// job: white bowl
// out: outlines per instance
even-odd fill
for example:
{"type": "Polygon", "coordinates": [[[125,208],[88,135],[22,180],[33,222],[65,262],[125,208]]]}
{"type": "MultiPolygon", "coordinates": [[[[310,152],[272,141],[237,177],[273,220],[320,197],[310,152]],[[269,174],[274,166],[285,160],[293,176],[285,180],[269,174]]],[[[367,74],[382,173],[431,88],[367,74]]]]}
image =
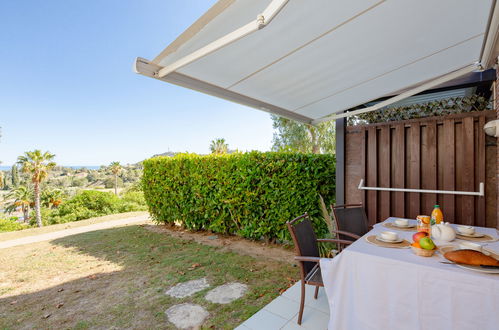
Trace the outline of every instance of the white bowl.
{"type": "Polygon", "coordinates": [[[475,233],[475,231],[474,227],[470,226],[463,225],[459,225],[457,226],[456,227],[458,232],[461,233],[469,235],[471,235],[475,233]]]}
{"type": "Polygon", "coordinates": [[[409,220],[407,219],[395,219],[394,222],[396,225],[401,226],[408,226],[409,224],[409,220]]]}
{"type": "Polygon", "coordinates": [[[398,240],[398,234],[394,232],[390,231],[384,231],[380,233],[380,237],[384,239],[385,240],[389,241],[393,241],[398,240]]]}

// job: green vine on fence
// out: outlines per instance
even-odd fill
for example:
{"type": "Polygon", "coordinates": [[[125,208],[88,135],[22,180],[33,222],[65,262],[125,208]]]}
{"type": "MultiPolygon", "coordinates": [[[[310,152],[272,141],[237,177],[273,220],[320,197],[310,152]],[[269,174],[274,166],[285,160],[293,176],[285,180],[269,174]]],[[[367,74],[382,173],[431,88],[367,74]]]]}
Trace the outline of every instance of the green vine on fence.
{"type": "Polygon", "coordinates": [[[488,110],[492,110],[492,101],[482,96],[476,95],[461,97],[455,97],[437,100],[425,103],[396,107],[389,107],[355,116],[349,117],[348,122],[349,126],[395,121],[401,121],[405,120],[447,115],[461,113],[488,110]]]}

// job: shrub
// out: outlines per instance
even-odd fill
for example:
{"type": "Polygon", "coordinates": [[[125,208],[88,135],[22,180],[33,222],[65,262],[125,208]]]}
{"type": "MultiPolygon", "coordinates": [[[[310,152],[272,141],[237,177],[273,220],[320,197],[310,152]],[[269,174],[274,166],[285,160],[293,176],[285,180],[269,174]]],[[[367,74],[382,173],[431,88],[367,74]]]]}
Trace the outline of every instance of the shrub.
{"type": "Polygon", "coordinates": [[[42,219],[45,224],[51,224],[71,222],[117,213],[147,210],[142,192],[125,193],[122,198],[117,197],[114,193],[89,190],[85,190],[77,193],[75,196],[63,203],[56,210],[42,209],[42,219]]]}
{"type": "Polygon", "coordinates": [[[314,226],[319,236],[328,232],[324,222],[320,220],[319,194],[323,196],[327,204],[333,202],[335,185],[335,159],[333,155],[302,154],[292,153],[267,153],[253,152],[243,154],[217,155],[202,156],[189,154],[183,154],[172,157],[154,157],[143,162],[144,170],[142,182],[145,198],[152,217],[158,222],[173,223],[178,220],[187,228],[193,230],[208,230],[219,233],[234,234],[253,239],[289,240],[289,234],[284,223],[307,211],[314,220],[314,226]]]}
{"type": "Polygon", "coordinates": [[[26,224],[19,223],[15,221],[7,219],[0,219],[0,232],[3,232],[16,231],[28,228],[28,225],[26,224]]]}

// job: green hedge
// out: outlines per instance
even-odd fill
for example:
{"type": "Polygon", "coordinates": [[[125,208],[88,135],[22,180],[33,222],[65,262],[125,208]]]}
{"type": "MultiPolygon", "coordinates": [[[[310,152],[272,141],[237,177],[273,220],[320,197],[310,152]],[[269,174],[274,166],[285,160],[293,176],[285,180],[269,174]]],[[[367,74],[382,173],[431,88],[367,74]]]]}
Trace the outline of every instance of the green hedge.
{"type": "Polygon", "coordinates": [[[214,155],[202,156],[190,154],[181,154],[174,157],[154,157],[143,162],[144,170],[142,182],[145,198],[151,214],[155,221],[169,223],[180,222],[189,230],[209,230],[217,233],[234,234],[250,239],[289,240],[289,236],[285,222],[305,212],[309,212],[313,218],[315,228],[320,236],[328,231],[320,217],[319,194],[323,196],[327,204],[333,202],[335,186],[335,159],[333,155],[300,154],[294,153],[268,153],[253,152],[225,155],[214,155]]]}

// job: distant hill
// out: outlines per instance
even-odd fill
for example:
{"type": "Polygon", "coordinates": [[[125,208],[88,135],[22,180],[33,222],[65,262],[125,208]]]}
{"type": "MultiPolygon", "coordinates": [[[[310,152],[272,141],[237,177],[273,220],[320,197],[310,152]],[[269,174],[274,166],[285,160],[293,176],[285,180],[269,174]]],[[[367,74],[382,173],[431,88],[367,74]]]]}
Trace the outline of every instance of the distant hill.
{"type": "Polygon", "coordinates": [[[167,152],[153,155],[151,158],[163,156],[174,157],[175,155],[179,153],[180,152],[173,152],[169,151],[167,152]]]}

